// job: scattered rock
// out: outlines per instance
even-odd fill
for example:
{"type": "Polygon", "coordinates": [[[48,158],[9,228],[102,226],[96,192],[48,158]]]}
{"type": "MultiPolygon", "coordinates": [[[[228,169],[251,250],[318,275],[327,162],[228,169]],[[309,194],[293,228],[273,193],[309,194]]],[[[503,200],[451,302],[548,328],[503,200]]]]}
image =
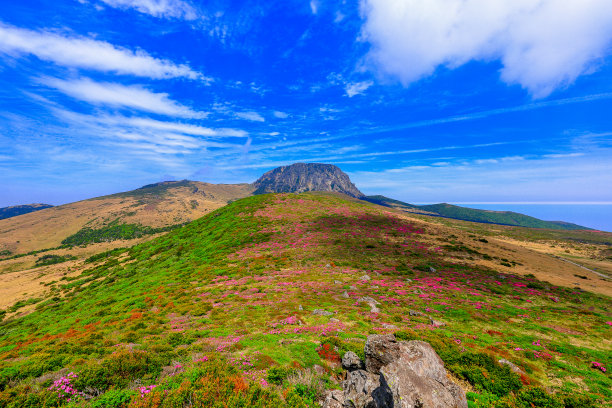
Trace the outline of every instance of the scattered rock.
{"type": "Polygon", "coordinates": [[[325,265],[326,268],[330,268],[331,266],[329,263],[325,265]]]}
{"type": "Polygon", "coordinates": [[[407,278],[406,281],[407,283],[411,283],[412,281],[412,279],[407,278]]]}
{"type": "Polygon", "coordinates": [[[382,323],[382,327],[386,329],[390,329],[393,330],[398,329],[398,327],[392,324],[384,323],[382,323]]]}
{"type": "Polygon", "coordinates": [[[335,280],[334,283],[337,284],[342,284],[342,282],[338,280],[335,280]]]}
{"type": "Polygon", "coordinates": [[[381,303],[371,297],[367,296],[364,297],[360,297],[358,300],[359,303],[363,302],[372,305],[372,304],[377,305],[381,303]]]}
{"type": "Polygon", "coordinates": [[[523,370],[522,370],[516,365],[508,360],[504,359],[500,359],[498,362],[503,365],[506,365],[511,368],[509,369],[513,372],[520,375],[525,374],[523,370]]]}
{"type": "Polygon", "coordinates": [[[376,389],[380,387],[380,383],[379,376],[363,370],[355,370],[348,373],[346,380],[342,382],[344,393],[344,408],[357,408],[376,407],[380,406],[374,402],[373,394],[376,389]]]}
{"type": "Polygon", "coordinates": [[[435,268],[431,267],[429,267],[429,271],[432,273],[436,273],[437,271],[435,268]]]}
{"type": "Polygon", "coordinates": [[[430,317],[430,323],[432,326],[439,327],[446,326],[446,323],[440,321],[434,320],[434,319],[430,317]]]}
{"type": "Polygon", "coordinates": [[[366,274],[364,275],[361,277],[360,276],[360,280],[364,280],[369,281],[371,279],[369,275],[366,274]]]}
{"type": "Polygon", "coordinates": [[[312,313],[312,314],[322,316],[332,316],[335,314],[332,312],[327,311],[320,309],[315,309],[312,313]]]}
{"type": "Polygon", "coordinates": [[[347,291],[344,291],[341,296],[344,298],[349,298],[349,295],[347,291]]]}
{"type": "Polygon", "coordinates": [[[331,323],[338,323],[341,321],[338,319],[334,318],[330,318],[329,321],[331,323]]]}
{"type": "Polygon", "coordinates": [[[414,317],[415,316],[422,316],[422,313],[417,311],[411,310],[409,310],[409,315],[414,317]]]}
{"type": "Polygon", "coordinates": [[[302,311],[303,309],[302,305],[299,305],[298,308],[298,310],[302,311]]]}
{"type": "Polygon", "coordinates": [[[323,403],[322,408],[344,408],[344,395],[343,391],[339,390],[332,390],[328,392],[326,397],[323,403]]]}
{"type": "Polygon", "coordinates": [[[365,370],[362,363],[354,352],[348,352],[343,356],[342,366],[349,371],[343,384],[343,393],[337,390],[329,391],[323,404],[324,408],[467,408],[467,402],[464,391],[448,378],[441,359],[428,343],[420,341],[397,341],[393,335],[373,335],[368,337],[365,348],[366,355],[365,370]]]}
{"type": "Polygon", "coordinates": [[[342,366],[345,370],[350,371],[359,370],[365,368],[363,363],[356,353],[350,351],[346,352],[342,358],[342,366]]]}
{"type": "Polygon", "coordinates": [[[348,288],[351,290],[357,290],[357,287],[352,285],[348,288]]]}

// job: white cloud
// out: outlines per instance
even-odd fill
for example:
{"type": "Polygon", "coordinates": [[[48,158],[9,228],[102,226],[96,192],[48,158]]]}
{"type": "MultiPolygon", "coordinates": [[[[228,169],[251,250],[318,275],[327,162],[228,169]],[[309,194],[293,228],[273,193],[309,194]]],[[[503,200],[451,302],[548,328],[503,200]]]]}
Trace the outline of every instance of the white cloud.
{"type": "Polygon", "coordinates": [[[200,119],[206,117],[207,113],[195,111],[168,98],[168,93],[154,93],[141,86],[127,86],[116,83],[95,82],[87,78],[67,81],[53,78],[42,78],[41,83],[54,88],[74,98],[95,104],[105,105],[122,108],[129,108],[153,113],[179,117],[200,119]]]}
{"type": "Polygon", "coordinates": [[[346,95],[349,97],[352,97],[356,95],[362,94],[366,90],[373,85],[373,81],[362,81],[364,82],[351,83],[347,84],[345,88],[346,95]]]}
{"type": "Polygon", "coordinates": [[[283,119],[287,118],[289,115],[287,113],[279,111],[274,111],[273,114],[276,118],[283,119]]]}
{"type": "Polygon", "coordinates": [[[181,0],[100,0],[109,6],[122,9],[127,9],[132,8],[142,13],[151,15],[160,18],[176,18],[190,20],[195,20],[198,16],[194,8],[188,3],[181,0]]]}
{"type": "Polygon", "coordinates": [[[383,72],[396,77],[406,85],[432,74],[440,66],[455,68],[473,60],[502,60],[501,79],[509,84],[519,84],[536,97],[545,97],[556,89],[573,83],[578,76],[593,72],[610,50],[612,42],[612,3],[608,0],[518,0],[506,1],[472,0],[361,0],[361,10],[366,20],[362,30],[362,38],[372,44],[368,60],[383,72]]]}
{"type": "Polygon", "coordinates": [[[83,37],[67,37],[46,31],[34,31],[0,24],[0,52],[15,56],[22,54],[31,54],[42,60],[49,61],[63,66],[79,68],[158,79],[182,77],[194,80],[198,79],[207,80],[202,74],[193,70],[189,66],[182,64],[176,64],[170,61],[156,58],[141,50],[134,51],[113,45],[107,42],[95,40],[83,37]]]}
{"type": "Polygon", "coordinates": [[[214,129],[183,123],[167,122],[146,118],[131,118],[119,117],[124,125],[160,130],[164,130],[197,136],[205,136],[240,137],[247,137],[248,133],[243,130],[237,129],[228,129],[224,128],[218,129],[214,129]]]}
{"type": "Polygon", "coordinates": [[[310,7],[313,14],[315,15],[319,12],[318,11],[320,5],[318,0],[311,0],[310,3],[310,7]]]}
{"type": "Polygon", "coordinates": [[[235,116],[239,118],[251,121],[260,122],[264,122],[265,120],[259,113],[255,112],[237,112],[236,111],[235,116]]]}

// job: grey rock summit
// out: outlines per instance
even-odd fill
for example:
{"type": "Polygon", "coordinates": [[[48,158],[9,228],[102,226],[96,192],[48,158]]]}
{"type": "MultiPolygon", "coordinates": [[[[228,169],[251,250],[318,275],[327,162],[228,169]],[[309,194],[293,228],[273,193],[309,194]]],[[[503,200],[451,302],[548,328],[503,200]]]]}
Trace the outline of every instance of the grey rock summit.
{"type": "Polygon", "coordinates": [[[284,166],[276,168],[263,174],[254,184],[256,189],[254,194],[277,193],[299,193],[309,191],[322,191],[342,193],[357,198],[361,198],[365,195],[360,192],[350,180],[347,174],[334,165],[329,164],[311,163],[296,163],[289,166],[284,166]]]}
{"type": "Polygon", "coordinates": [[[420,341],[397,341],[394,335],[372,335],[367,338],[365,349],[365,365],[354,352],[347,352],[342,359],[342,366],[348,371],[342,384],[344,389],[329,391],[322,408],[468,408],[465,392],[449,378],[441,359],[428,343],[420,341]]]}

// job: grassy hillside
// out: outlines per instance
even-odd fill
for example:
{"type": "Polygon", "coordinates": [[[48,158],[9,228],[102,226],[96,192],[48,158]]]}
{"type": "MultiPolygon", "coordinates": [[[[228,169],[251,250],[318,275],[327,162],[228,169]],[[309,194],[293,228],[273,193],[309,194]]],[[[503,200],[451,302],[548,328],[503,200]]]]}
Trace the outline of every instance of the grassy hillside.
{"type": "Polygon", "coordinates": [[[430,205],[415,205],[396,200],[380,195],[366,196],[363,200],[377,204],[414,213],[420,213],[468,221],[486,223],[534,228],[564,230],[589,230],[589,228],[567,222],[559,221],[545,221],[526,215],[509,211],[495,211],[475,209],[443,203],[430,205]]]}
{"type": "Polygon", "coordinates": [[[495,211],[474,209],[443,203],[442,204],[424,205],[418,206],[420,209],[438,214],[445,217],[460,219],[470,221],[520,226],[534,228],[560,229],[569,230],[585,230],[589,228],[570,223],[551,221],[545,221],[522,214],[509,211],[495,211]]]}
{"type": "Polygon", "coordinates": [[[418,210],[418,206],[410,204],[397,200],[393,199],[380,195],[365,196],[362,200],[370,202],[376,204],[389,207],[396,208],[402,210],[412,210],[410,211],[418,210]]]}
{"type": "MultiPolygon", "coordinates": [[[[141,230],[149,232],[192,221],[234,200],[250,195],[254,189],[250,184],[241,184],[230,185],[222,184],[213,184],[185,180],[177,182],[166,182],[150,185],[131,191],[71,203],[0,221],[0,256],[3,252],[14,255],[58,247],[70,236],[77,234],[85,235],[89,231],[101,231],[118,224],[137,227],[141,230]]],[[[106,238],[114,236],[121,238],[128,235],[109,233],[106,238]]],[[[131,234],[137,236],[142,234],[131,234]]]]}
{"type": "Polygon", "coordinates": [[[52,205],[46,204],[30,204],[28,205],[20,205],[0,208],[0,220],[13,217],[20,215],[29,213],[41,210],[52,207],[52,205]]]}
{"type": "Polygon", "coordinates": [[[435,243],[439,235],[430,224],[411,220],[365,203],[322,194],[279,194],[248,197],[151,241],[96,257],[84,273],[50,284],[52,296],[33,300],[21,310],[34,312],[5,319],[0,326],[0,407],[76,406],[101,407],[171,407],[194,406],[227,407],[314,407],[324,388],[336,387],[340,380],[339,355],[347,350],[361,352],[367,334],[393,332],[401,339],[422,339],[432,343],[454,376],[463,380],[473,407],[585,407],[612,403],[611,380],[601,367],[611,367],[610,298],[515,275],[503,267],[489,268],[463,262],[459,254],[478,257],[476,249],[454,243],[444,247],[435,243]],[[504,357],[521,367],[522,375],[514,374],[495,362],[504,357]],[[368,296],[380,303],[374,308],[361,298],[368,296]]]}

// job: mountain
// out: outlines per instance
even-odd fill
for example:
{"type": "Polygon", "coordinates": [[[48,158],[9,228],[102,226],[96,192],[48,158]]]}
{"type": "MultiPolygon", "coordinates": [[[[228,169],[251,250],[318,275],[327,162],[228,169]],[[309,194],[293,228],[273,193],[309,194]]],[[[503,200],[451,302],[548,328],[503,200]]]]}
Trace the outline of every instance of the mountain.
{"type": "Polygon", "coordinates": [[[0,220],[0,251],[16,254],[56,247],[64,243],[73,244],[85,244],[89,242],[98,242],[115,238],[132,238],[156,232],[194,220],[234,200],[250,195],[254,189],[250,184],[213,184],[185,180],[152,184],[134,190],[58,206],[12,218],[0,220]]]}
{"type": "Polygon", "coordinates": [[[359,198],[364,197],[364,194],[360,192],[350,180],[347,174],[334,165],[314,163],[296,163],[289,166],[285,166],[279,167],[267,172],[254,183],[256,189],[254,194],[277,193],[300,193],[310,191],[322,191],[342,193],[352,197],[359,198]]]}
{"type": "Polygon", "coordinates": [[[492,223],[498,224],[520,226],[534,228],[541,228],[571,230],[582,230],[590,228],[566,222],[552,221],[544,221],[533,217],[518,213],[509,211],[496,211],[475,209],[442,203],[440,204],[418,206],[419,209],[429,211],[440,215],[446,217],[477,222],[492,223]]]}
{"type": "Polygon", "coordinates": [[[363,197],[362,199],[373,203],[409,212],[475,222],[534,228],[565,230],[591,230],[590,228],[567,222],[557,221],[544,221],[537,218],[514,212],[508,211],[494,211],[468,208],[444,203],[429,205],[415,205],[396,200],[380,195],[363,197]]]}
{"type": "MultiPolygon", "coordinates": [[[[32,280],[44,291],[4,309],[0,332],[0,408],[57,406],[108,407],[317,408],[329,389],[338,389],[346,376],[369,379],[371,375],[362,371],[345,372],[341,367],[341,357],[350,351],[363,360],[365,339],[370,335],[393,335],[398,340],[418,340],[430,343],[454,378],[469,392],[470,407],[569,407],[610,406],[609,367],[610,282],[556,258],[509,243],[487,224],[473,224],[490,235],[475,233],[471,225],[443,223],[331,193],[306,193],[298,195],[258,195],[240,199],[153,240],[74,262],[65,276],[49,278],[55,265],[40,266],[32,272],[32,280]],[[594,294],[569,286],[573,281],[608,289],[608,295],[594,294]],[[561,286],[561,273],[567,273],[567,284],[561,286]]],[[[557,240],[554,250],[591,251],[594,246],[557,240]]],[[[545,239],[538,246],[551,249],[545,239]]],[[[2,283],[15,275],[3,275],[2,283]]]]}
{"type": "Polygon", "coordinates": [[[0,220],[13,217],[20,215],[42,210],[47,208],[54,207],[48,204],[34,203],[36,204],[21,205],[5,207],[0,209],[0,220]]]}

